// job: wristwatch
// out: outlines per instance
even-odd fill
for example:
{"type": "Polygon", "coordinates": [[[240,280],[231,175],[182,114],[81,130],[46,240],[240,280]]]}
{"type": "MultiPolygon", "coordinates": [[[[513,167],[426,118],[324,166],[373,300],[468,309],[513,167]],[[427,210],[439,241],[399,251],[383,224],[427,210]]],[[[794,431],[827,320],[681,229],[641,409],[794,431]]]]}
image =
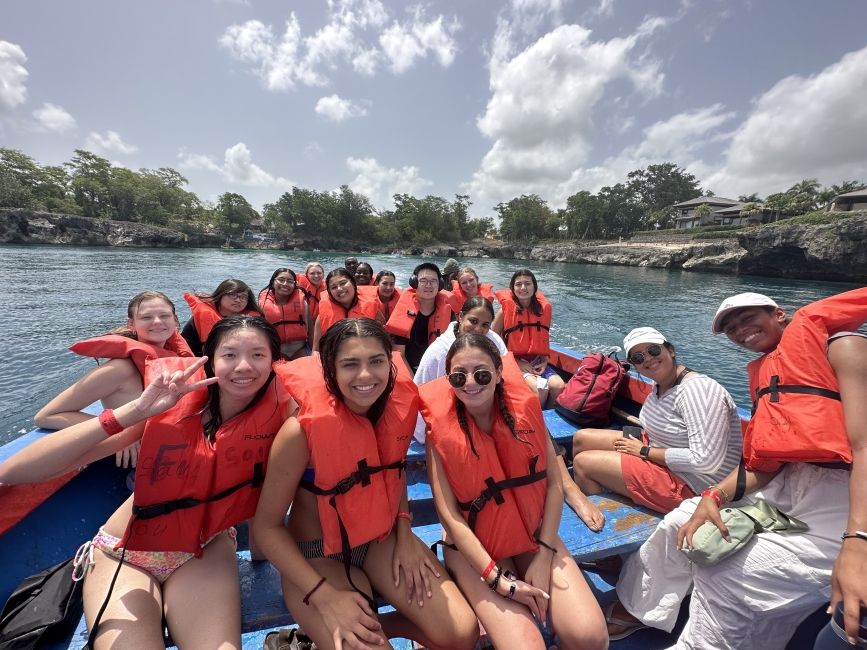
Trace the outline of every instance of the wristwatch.
{"type": "Polygon", "coordinates": [[[641,447],[639,451],[639,455],[644,459],[649,459],[650,447],[646,445],[645,445],[641,447]]]}

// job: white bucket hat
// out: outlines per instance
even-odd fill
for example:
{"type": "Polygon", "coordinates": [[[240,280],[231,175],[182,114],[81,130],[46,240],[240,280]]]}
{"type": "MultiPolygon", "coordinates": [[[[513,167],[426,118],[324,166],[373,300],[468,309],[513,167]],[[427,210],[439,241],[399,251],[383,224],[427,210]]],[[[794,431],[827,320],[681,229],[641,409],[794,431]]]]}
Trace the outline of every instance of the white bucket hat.
{"type": "Polygon", "coordinates": [[[637,345],[646,343],[655,344],[665,344],[667,340],[664,335],[654,328],[650,327],[642,327],[631,330],[625,337],[623,343],[626,356],[628,358],[631,350],[637,345]]]}
{"type": "Polygon", "coordinates": [[[778,304],[766,295],[750,292],[745,292],[727,298],[722,302],[717,311],[712,322],[712,330],[713,334],[718,334],[722,333],[721,323],[729,313],[735,310],[747,307],[768,307],[779,308],[778,304]]]}

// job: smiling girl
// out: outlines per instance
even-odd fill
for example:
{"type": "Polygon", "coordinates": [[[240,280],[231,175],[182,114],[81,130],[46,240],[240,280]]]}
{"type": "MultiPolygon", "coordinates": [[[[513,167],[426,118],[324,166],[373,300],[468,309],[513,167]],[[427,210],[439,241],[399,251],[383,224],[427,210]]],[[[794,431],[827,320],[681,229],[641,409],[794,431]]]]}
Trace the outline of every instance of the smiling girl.
{"type": "Polygon", "coordinates": [[[282,267],[274,271],[267,287],[259,292],[259,305],[267,321],[277,329],[281,342],[281,356],[288,360],[305,356],[305,345],[308,339],[310,318],[308,306],[303,292],[297,285],[295,272],[288,268],[282,267]]]}
{"type": "Polygon", "coordinates": [[[196,356],[202,356],[203,345],[215,323],[222,318],[235,315],[264,316],[255,299],[252,291],[248,285],[242,281],[234,279],[227,279],[220,283],[213,293],[185,293],[183,297],[190,307],[192,316],[185,325],[181,333],[196,356]]]}
{"type": "Polygon", "coordinates": [[[338,268],[330,271],[325,280],[326,292],[321,295],[319,313],[314,328],[312,342],[312,348],[314,352],[318,352],[320,340],[330,327],[340,320],[347,318],[375,318],[377,313],[377,303],[373,296],[363,295],[358,292],[354,276],[344,268],[338,268]]]}

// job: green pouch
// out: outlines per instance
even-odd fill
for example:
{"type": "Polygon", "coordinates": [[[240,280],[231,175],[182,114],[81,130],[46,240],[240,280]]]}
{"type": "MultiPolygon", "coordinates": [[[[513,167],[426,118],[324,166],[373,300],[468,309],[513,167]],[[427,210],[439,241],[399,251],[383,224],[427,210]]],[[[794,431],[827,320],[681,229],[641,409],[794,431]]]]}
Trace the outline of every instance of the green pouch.
{"type": "Polygon", "coordinates": [[[758,498],[754,503],[736,507],[728,507],[720,510],[720,516],[730,533],[730,541],[727,541],[717,527],[711,522],[706,522],[696,530],[693,536],[691,549],[684,545],[681,549],[691,561],[702,566],[710,566],[716,564],[745,546],[754,534],[764,532],[799,532],[807,530],[807,525],[796,518],[787,515],[769,503],[758,498]]]}

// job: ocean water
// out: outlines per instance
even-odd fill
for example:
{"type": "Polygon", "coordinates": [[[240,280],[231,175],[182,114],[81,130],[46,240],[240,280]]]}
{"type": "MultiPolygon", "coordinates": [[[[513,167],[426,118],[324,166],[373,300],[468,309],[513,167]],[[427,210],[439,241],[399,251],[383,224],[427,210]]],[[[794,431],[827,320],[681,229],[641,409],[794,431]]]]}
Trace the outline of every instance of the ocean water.
{"type": "MultiPolygon", "coordinates": [[[[343,254],[302,251],[241,251],[214,249],[133,249],[44,246],[0,246],[0,315],[0,445],[33,428],[32,415],[53,396],[85,374],[96,362],[74,355],[66,349],[72,342],[105,332],[125,322],[127,301],[142,289],[158,289],[175,301],[182,325],[190,314],[181,294],[186,291],[211,291],[225,278],[239,278],[257,290],[265,286],[273,270],[284,265],[299,272],[309,260],[319,260],[327,271],[342,264],[343,254]]],[[[678,358],[722,383],[742,407],[748,405],[744,365],[754,356],[709,333],[712,316],[723,297],[744,291],[757,291],[774,297],[787,311],[817,299],[856,287],[852,284],[670,271],[657,269],[486,259],[459,259],[477,270],[482,280],[505,288],[514,270],[528,266],[539,279],[539,287],[554,304],[553,341],[580,351],[611,351],[619,349],[624,335],[634,327],[650,325],[660,329],[678,349],[678,358]]],[[[370,262],[375,272],[385,268],[396,272],[399,286],[406,286],[412,268],[423,259],[409,256],[359,255],[359,260],[370,262]]],[[[444,259],[432,259],[442,267],[444,259]]]]}

